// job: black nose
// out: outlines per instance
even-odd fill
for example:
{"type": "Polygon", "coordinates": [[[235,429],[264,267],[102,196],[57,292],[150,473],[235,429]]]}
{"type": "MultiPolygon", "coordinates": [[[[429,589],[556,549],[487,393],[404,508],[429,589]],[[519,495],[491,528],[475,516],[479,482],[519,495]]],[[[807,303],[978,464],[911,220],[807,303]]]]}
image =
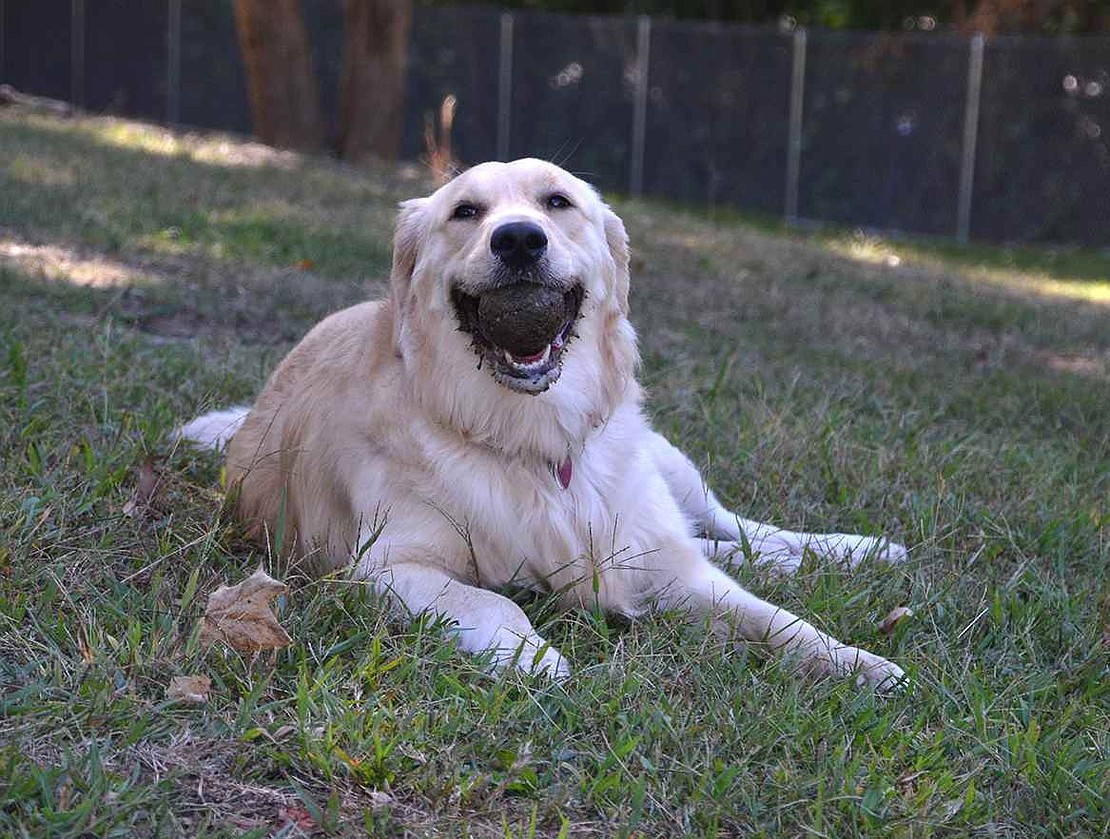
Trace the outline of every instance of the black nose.
{"type": "Polygon", "coordinates": [[[495,228],[490,240],[490,248],[493,254],[509,266],[515,268],[523,268],[537,261],[545,252],[548,242],[546,235],[540,226],[532,222],[510,222],[495,228]]]}

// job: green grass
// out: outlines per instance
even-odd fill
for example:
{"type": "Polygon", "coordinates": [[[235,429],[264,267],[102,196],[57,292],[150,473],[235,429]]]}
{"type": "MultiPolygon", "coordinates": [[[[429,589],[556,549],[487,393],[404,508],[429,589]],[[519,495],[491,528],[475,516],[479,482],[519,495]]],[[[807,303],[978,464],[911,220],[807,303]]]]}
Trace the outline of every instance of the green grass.
{"type": "Polygon", "coordinates": [[[578,670],[564,687],[489,672],[451,649],[434,622],[396,623],[362,585],[296,578],[277,609],[295,644],[257,659],[199,646],[196,627],[208,592],[271,561],[238,530],[220,491],[217,459],[172,448],[168,430],[205,407],[250,400],[290,344],[325,312],[384,288],[394,203],[428,187],[402,170],[357,171],[211,137],[185,137],[117,120],[60,121],[0,112],[0,746],[0,836],[297,836],[307,828],[325,836],[1110,836],[1110,539],[1110,288],[1099,252],[1021,260],[984,248],[958,252],[848,234],[794,237],[636,202],[619,203],[634,242],[634,311],[656,425],[701,462],[726,502],[752,516],[802,528],[884,532],[912,546],[910,563],[846,573],[812,564],[788,580],[747,568],[744,583],[845,639],[898,661],[913,677],[911,692],[883,701],[841,682],[801,683],[768,660],[723,646],[674,618],[624,625],[585,614],[557,615],[541,598],[524,606],[578,670]],[[208,704],[190,707],[164,698],[171,676],[196,673],[213,678],[208,704]],[[146,459],[154,458],[163,483],[147,516],[123,512],[146,459]],[[877,632],[878,619],[899,604],[916,612],[888,638],[877,632]]]}

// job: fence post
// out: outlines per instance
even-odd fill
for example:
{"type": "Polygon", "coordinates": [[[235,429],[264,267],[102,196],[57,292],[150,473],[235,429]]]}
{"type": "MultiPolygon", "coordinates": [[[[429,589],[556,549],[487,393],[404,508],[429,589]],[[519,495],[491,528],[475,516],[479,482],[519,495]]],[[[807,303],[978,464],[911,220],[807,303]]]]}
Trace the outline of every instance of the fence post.
{"type": "Polygon", "coordinates": [[[957,240],[965,244],[969,239],[970,222],[980,105],[984,47],[984,36],[977,32],[971,39],[964,119],[957,221],[957,240]]]}
{"type": "Polygon", "coordinates": [[[72,0],[71,7],[71,64],[70,97],[72,104],[75,108],[82,108],[84,104],[84,68],[85,46],[85,5],[84,0],[72,0]]]}
{"type": "Polygon", "coordinates": [[[637,31],[636,86],[634,93],[634,100],[630,166],[630,193],[632,197],[641,197],[643,189],[643,178],[646,138],[646,117],[649,88],[651,17],[644,15],[639,17],[637,31]]]}
{"type": "Polygon", "coordinates": [[[787,224],[792,225],[797,222],[798,216],[803,117],[805,69],[806,60],[807,32],[803,27],[795,31],[793,38],[792,71],[790,93],[785,192],[784,201],[784,213],[787,224]]]}
{"type": "Polygon", "coordinates": [[[166,121],[169,126],[176,126],[180,121],[180,80],[181,52],[181,0],[168,0],[167,40],[166,103],[166,121]]]}
{"type": "Polygon", "coordinates": [[[510,122],[513,54],[513,27],[514,19],[512,13],[506,12],[500,16],[500,41],[497,131],[497,159],[508,162],[510,150],[510,122]]]}

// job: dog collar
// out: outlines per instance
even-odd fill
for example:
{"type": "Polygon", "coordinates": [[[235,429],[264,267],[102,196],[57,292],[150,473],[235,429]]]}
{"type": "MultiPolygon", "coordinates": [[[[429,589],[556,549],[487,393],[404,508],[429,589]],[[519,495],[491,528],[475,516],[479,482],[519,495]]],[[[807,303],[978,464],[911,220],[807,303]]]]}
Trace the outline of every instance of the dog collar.
{"type": "Polygon", "coordinates": [[[564,491],[568,489],[571,481],[573,470],[572,461],[569,453],[562,462],[557,464],[552,462],[551,466],[552,472],[556,480],[564,491]]]}

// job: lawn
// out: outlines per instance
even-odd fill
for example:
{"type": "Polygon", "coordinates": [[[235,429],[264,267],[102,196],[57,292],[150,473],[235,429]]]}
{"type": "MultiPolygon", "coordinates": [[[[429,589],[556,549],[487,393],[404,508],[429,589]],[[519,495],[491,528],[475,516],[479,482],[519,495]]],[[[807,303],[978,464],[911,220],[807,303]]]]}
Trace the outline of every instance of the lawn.
{"type": "Polygon", "coordinates": [[[490,671],[446,645],[442,628],[425,619],[398,624],[360,584],[292,577],[276,609],[294,644],[256,657],[198,643],[206,595],[262,566],[285,579],[284,568],[241,534],[219,489],[219,459],[172,446],[169,430],[206,408],[251,400],[280,355],[323,313],[383,290],[395,202],[430,188],[418,167],[354,169],[212,135],[187,135],[118,120],[64,119],[0,110],[0,836],[645,836],[1110,836],[1110,255],[1096,252],[959,248],[844,234],[786,234],[643,202],[616,201],[634,242],[633,308],[656,425],[701,463],[728,506],[796,529],[882,532],[912,547],[909,563],[844,571],[811,562],[789,579],[749,566],[738,573],[748,586],[842,638],[899,662],[913,679],[908,692],[885,700],[838,681],[801,682],[762,656],[725,646],[670,615],[628,626],[589,614],[557,615],[543,599],[523,599],[526,610],[577,669],[565,686],[490,671]],[[171,677],[200,674],[212,679],[205,704],[166,698],[171,677]],[[879,631],[881,617],[900,605],[915,612],[888,635],[879,631]]]}

